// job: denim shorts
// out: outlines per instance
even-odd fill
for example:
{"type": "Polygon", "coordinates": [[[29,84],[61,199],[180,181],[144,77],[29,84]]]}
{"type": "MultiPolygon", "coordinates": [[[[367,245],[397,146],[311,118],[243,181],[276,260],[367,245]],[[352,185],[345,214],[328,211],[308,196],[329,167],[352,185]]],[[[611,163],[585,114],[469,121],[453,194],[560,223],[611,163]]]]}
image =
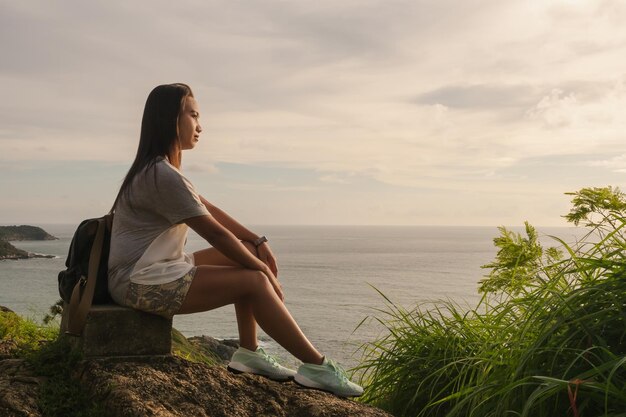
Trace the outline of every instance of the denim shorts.
{"type": "Polygon", "coordinates": [[[169,319],[180,310],[193,279],[197,268],[193,267],[189,272],[182,277],[169,283],[153,285],[138,284],[131,282],[129,285],[125,300],[125,305],[132,308],[146,312],[159,315],[169,319]]]}

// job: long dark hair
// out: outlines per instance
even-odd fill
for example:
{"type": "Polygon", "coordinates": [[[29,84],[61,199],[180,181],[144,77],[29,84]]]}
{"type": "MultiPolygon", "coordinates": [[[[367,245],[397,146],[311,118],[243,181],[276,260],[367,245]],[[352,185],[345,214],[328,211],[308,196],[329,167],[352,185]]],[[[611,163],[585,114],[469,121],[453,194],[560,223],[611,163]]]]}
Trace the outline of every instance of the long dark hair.
{"type": "Polygon", "coordinates": [[[140,138],[137,153],[134,161],[125,177],[111,210],[113,212],[118,202],[123,195],[129,196],[131,182],[138,173],[155,165],[159,157],[167,157],[174,166],[181,167],[181,148],[179,143],[178,126],[178,119],[186,98],[193,95],[191,88],[187,84],[176,83],[172,84],[160,85],[153,89],[147,98],[142,119],[140,138]]]}

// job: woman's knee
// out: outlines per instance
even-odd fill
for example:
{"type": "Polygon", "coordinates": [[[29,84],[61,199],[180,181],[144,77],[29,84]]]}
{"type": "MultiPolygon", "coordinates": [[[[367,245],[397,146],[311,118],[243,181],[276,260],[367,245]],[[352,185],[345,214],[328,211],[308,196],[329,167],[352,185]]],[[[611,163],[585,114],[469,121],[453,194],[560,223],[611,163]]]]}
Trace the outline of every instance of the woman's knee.
{"type": "Polygon", "coordinates": [[[257,294],[272,288],[268,278],[266,274],[261,271],[250,270],[248,273],[249,277],[248,277],[247,281],[253,293],[257,294]]]}

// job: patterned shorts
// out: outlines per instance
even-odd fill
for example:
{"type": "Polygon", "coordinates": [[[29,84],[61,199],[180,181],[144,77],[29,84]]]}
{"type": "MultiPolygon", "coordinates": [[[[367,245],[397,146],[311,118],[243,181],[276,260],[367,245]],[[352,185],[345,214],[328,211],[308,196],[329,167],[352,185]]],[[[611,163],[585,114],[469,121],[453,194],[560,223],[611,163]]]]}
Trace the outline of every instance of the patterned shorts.
{"type": "Polygon", "coordinates": [[[168,283],[155,285],[149,285],[139,284],[131,282],[128,288],[125,301],[125,305],[136,309],[168,318],[172,318],[180,309],[192,282],[196,269],[194,266],[188,273],[181,278],[168,283]]]}

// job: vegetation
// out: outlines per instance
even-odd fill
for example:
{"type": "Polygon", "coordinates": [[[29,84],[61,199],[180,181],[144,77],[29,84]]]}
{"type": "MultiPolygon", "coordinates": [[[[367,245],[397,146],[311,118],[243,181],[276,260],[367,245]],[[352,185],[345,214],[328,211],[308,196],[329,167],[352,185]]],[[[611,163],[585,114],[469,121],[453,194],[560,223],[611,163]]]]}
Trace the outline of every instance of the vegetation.
{"type": "Polygon", "coordinates": [[[386,299],[387,305],[376,319],[388,329],[388,334],[375,342],[363,346],[364,362],[354,370],[362,372],[361,382],[367,387],[362,400],[387,410],[397,416],[495,417],[504,416],[626,416],[626,198],[617,188],[584,188],[572,195],[573,209],[564,217],[571,223],[585,226],[589,233],[580,241],[570,245],[557,237],[552,237],[562,248],[544,248],[539,242],[536,230],[526,223],[525,237],[500,227],[501,235],[493,240],[498,250],[495,261],[485,266],[491,273],[479,284],[483,297],[476,307],[468,311],[451,302],[440,302],[433,307],[418,306],[410,311],[386,299]]]}
{"type": "Polygon", "coordinates": [[[23,355],[28,352],[38,349],[42,343],[55,338],[58,333],[58,328],[47,326],[41,326],[34,321],[29,319],[25,319],[12,312],[6,312],[0,311],[0,339],[6,347],[10,347],[7,353],[18,355],[23,355]]]}
{"type": "Polygon", "coordinates": [[[215,354],[206,349],[203,350],[187,340],[184,335],[172,327],[172,352],[173,354],[191,362],[202,363],[209,365],[216,365],[220,363],[220,361],[215,354]]]}

